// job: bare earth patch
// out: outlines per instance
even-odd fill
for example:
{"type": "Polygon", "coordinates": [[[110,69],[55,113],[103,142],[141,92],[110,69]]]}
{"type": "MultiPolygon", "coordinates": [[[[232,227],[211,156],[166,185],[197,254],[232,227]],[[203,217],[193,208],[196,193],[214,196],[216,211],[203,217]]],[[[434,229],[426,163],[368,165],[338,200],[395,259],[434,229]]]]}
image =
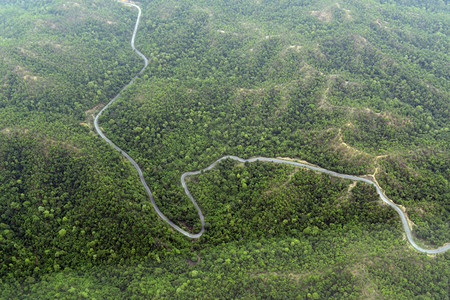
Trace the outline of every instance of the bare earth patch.
{"type": "Polygon", "coordinates": [[[289,175],[286,181],[282,183],[283,184],[278,183],[272,187],[272,188],[268,190],[263,192],[265,195],[269,195],[273,193],[273,192],[281,189],[287,185],[292,179],[295,174],[296,173],[298,172],[298,168],[295,168],[289,175]]]}
{"type": "Polygon", "coordinates": [[[336,7],[340,10],[343,11],[347,20],[352,21],[353,19],[352,15],[350,14],[350,10],[342,8],[341,7],[340,3],[336,2],[334,6],[328,6],[320,10],[315,10],[311,11],[311,15],[315,16],[316,17],[321,21],[326,22],[330,22],[333,18],[333,8],[336,7]]]}
{"type": "Polygon", "coordinates": [[[81,152],[81,149],[70,143],[58,141],[54,139],[50,138],[47,139],[48,143],[52,146],[57,145],[59,145],[67,149],[77,153],[81,152]]]}
{"type": "Polygon", "coordinates": [[[6,134],[10,134],[11,130],[10,128],[5,128],[1,130],[1,133],[6,134]]]}
{"type": "Polygon", "coordinates": [[[188,264],[189,266],[193,266],[197,264],[201,261],[201,257],[199,253],[197,255],[197,261],[195,261],[195,262],[190,259],[187,259],[188,264]]]}
{"type": "Polygon", "coordinates": [[[292,45],[288,46],[288,49],[291,49],[297,52],[300,52],[301,46],[299,45],[292,45]]]}
{"type": "Polygon", "coordinates": [[[380,294],[378,290],[377,284],[372,280],[371,279],[369,273],[367,272],[365,264],[363,264],[359,263],[349,267],[348,269],[350,273],[354,276],[359,278],[361,282],[362,286],[362,293],[363,299],[380,299],[380,294]]]}
{"type": "Polygon", "coordinates": [[[25,80],[29,82],[34,82],[38,81],[42,82],[43,78],[44,77],[37,76],[31,73],[31,71],[22,66],[18,65],[14,68],[13,72],[24,79],[25,80]]]}
{"type": "Polygon", "coordinates": [[[85,115],[90,115],[94,113],[104,106],[104,105],[100,103],[98,104],[91,109],[85,111],[85,115]]]}
{"type": "Polygon", "coordinates": [[[315,16],[321,21],[326,22],[330,22],[332,19],[333,15],[331,10],[329,7],[319,11],[311,11],[311,15],[315,16]]]}
{"type": "Polygon", "coordinates": [[[29,132],[29,129],[25,128],[26,129],[18,128],[14,128],[6,127],[0,131],[1,133],[6,134],[11,134],[13,132],[20,132],[26,134],[29,132]]]}
{"type": "Polygon", "coordinates": [[[277,157],[277,159],[281,159],[284,160],[297,162],[312,166],[316,167],[320,167],[316,165],[315,165],[303,160],[294,158],[286,157],[277,157]]]}
{"type": "Polygon", "coordinates": [[[80,125],[88,127],[91,129],[93,129],[93,123],[96,115],[104,106],[104,104],[100,103],[90,109],[85,111],[85,117],[86,115],[85,122],[80,122],[80,125]]]}
{"type": "MultiPolygon", "coordinates": [[[[406,208],[403,206],[399,204],[397,204],[397,205],[404,213],[409,226],[412,231],[414,225],[415,226],[417,225],[413,223],[409,218],[407,214],[406,208]]],[[[393,202],[390,198],[389,200],[391,200],[393,202]]]]}
{"type": "Polygon", "coordinates": [[[340,127],[338,131],[337,142],[338,140],[337,148],[343,149],[345,153],[347,153],[351,155],[357,154],[361,154],[368,155],[368,154],[362,151],[347,144],[343,139],[341,128],[340,127]]]}
{"type": "Polygon", "coordinates": [[[37,76],[25,75],[24,77],[23,75],[23,79],[27,80],[30,79],[36,81],[37,81],[38,77],[37,76]]]}
{"type": "Polygon", "coordinates": [[[351,193],[354,187],[356,186],[357,182],[358,181],[353,181],[348,187],[347,191],[344,191],[342,196],[339,197],[336,202],[336,207],[339,208],[341,204],[348,202],[352,193],[351,193]]]}

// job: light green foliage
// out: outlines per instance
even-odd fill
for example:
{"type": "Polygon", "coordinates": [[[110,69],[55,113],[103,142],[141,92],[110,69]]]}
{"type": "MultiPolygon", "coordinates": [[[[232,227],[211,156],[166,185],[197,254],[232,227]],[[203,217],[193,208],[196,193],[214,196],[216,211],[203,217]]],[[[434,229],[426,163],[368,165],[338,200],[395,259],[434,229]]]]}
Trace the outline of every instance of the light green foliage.
{"type": "MultiPolygon", "coordinates": [[[[289,167],[258,163],[241,165],[228,160],[205,174],[189,178],[188,185],[206,215],[206,233],[198,240],[188,240],[171,229],[155,214],[132,166],[92,131],[92,116],[142,68],[142,61],[130,49],[129,42],[137,11],[114,1],[83,0],[3,1],[0,8],[0,200],[0,298],[185,298],[301,298],[305,299],[344,298],[447,298],[449,272],[448,253],[433,258],[414,252],[402,238],[400,222],[394,211],[382,205],[371,187],[289,167]]],[[[389,197],[403,206],[414,225],[414,233],[426,245],[441,245],[450,240],[448,200],[450,175],[449,142],[449,8],[444,2],[409,0],[287,1],[158,0],[140,3],[143,13],[135,44],[149,59],[149,67],[102,116],[100,123],[106,135],[138,161],[161,210],[181,227],[196,232],[201,228],[197,214],[178,183],[183,172],[203,168],[223,155],[286,157],[301,159],[338,172],[358,175],[373,174],[389,197]]]]}

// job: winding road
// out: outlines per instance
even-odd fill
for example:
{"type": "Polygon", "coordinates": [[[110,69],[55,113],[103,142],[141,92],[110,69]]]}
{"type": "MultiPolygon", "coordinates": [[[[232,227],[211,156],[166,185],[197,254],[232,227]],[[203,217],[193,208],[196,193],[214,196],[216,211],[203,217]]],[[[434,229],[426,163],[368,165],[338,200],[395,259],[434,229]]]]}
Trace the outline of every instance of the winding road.
{"type": "Polygon", "coordinates": [[[166,222],[177,231],[190,238],[197,238],[201,237],[204,231],[205,220],[201,210],[188,188],[185,179],[189,176],[193,176],[212,169],[221,161],[226,159],[230,159],[242,162],[254,162],[258,161],[292,165],[310,169],[319,172],[328,174],[332,176],[348,179],[355,181],[361,181],[372,185],[376,188],[377,192],[383,201],[393,208],[399,215],[408,240],[413,247],[419,251],[430,254],[442,253],[450,249],[450,243],[436,249],[426,249],[422,248],[415,243],[406,216],[400,208],[385,196],[378,184],[371,180],[365,178],[349,175],[339,173],[318,167],[298,162],[274,158],[258,157],[247,159],[234,156],[223,156],[207,167],[201,170],[190,172],[185,172],[181,177],[181,183],[185,192],[197,210],[201,223],[201,230],[197,233],[191,233],[184,230],[174,223],[161,212],[155,201],[151,191],[148,186],[145,180],[141,169],[134,159],[105,136],[98,124],[99,118],[102,114],[111,104],[115,102],[122,92],[128,88],[144,70],[148,64],[148,59],[139,51],[135,47],[134,43],[136,34],[139,24],[141,15],[141,11],[140,7],[134,4],[121,1],[117,1],[123,4],[137,8],[138,14],[131,41],[131,47],[144,61],[144,66],[138,74],[126,85],[122,89],[98,114],[94,121],[95,128],[97,132],[103,139],[117,150],[127,159],[128,159],[138,172],[140,180],[146,191],[157,214],[166,222]]]}

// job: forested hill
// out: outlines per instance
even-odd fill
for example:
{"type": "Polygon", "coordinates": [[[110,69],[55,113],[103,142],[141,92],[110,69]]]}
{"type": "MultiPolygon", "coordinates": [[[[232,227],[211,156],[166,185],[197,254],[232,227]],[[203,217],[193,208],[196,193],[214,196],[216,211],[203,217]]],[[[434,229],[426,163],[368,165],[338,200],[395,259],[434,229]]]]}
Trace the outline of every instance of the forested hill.
{"type": "MultiPolygon", "coordinates": [[[[412,249],[404,238],[400,220],[393,210],[383,205],[372,187],[293,167],[261,163],[241,164],[226,160],[213,170],[189,179],[188,185],[206,217],[206,232],[200,239],[190,240],[178,234],[157,217],[132,165],[94,132],[93,117],[143,68],[143,61],[131,50],[130,41],[138,10],[110,0],[85,0],[5,1],[0,6],[0,298],[105,298],[128,297],[175,298],[253,298],[263,294],[270,298],[448,298],[449,253],[429,257],[412,249]]],[[[179,182],[182,173],[203,168],[224,155],[280,157],[301,160],[341,173],[372,177],[392,200],[403,207],[411,222],[415,238],[422,247],[436,248],[450,241],[449,217],[450,143],[449,123],[450,75],[450,8],[445,1],[385,0],[306,1],[300,0],[263,1],[156,0],[138,2],[143,14],[134,44],[149,60],[149,66],[112,106],[102,114],[99,123],[106,135],[138,162],[161,210],[180,227],[197,233],[201,225],[179,182]]]]}

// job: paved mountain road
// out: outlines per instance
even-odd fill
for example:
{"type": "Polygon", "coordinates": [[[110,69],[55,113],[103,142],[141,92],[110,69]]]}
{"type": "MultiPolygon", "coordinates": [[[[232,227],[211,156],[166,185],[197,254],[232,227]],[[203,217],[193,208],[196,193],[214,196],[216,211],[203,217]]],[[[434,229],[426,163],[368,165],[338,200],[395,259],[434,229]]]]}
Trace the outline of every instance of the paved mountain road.
{"type": "Polygon", "coordinates": [[[129,160],[138,172],[141,181],[148,195],[155,210],[160,217],[176,230],[186,236],[192,238],[197,238],[201,237],[204,231],[205,220],[201,210],[197,203],[191,194],[185,182],[186,177],[199,174],[212,169],[221,161],[227,159],[232,159],[241,162],[254,162],[258,161],[292,165],[306,168],[333,176],[348,179],[355,181],[361,181],[372,185],[376,188],[377,192],[383,201],[392,207],[400,216],[404,230],[411,245],[419,251],[431,254],[441,253],[450,249],[450,243],[436,249],[423,249],[414,242],[410,228],[405,215],[399,207],[386,197],[379,186],[371,180],[365,178],[349,175],[339,173],[325,169],[293,161],[274,158],[258,157],[247,159],[234,156],[225,156],[217,160],[209,166],[201,170],[183,173],[181,177],[181,183],[186,193],[197,210],[201,223],[201,230],[197,233],[191,233],[184,230],[174,223],[162,213],[156,204],[152,193],[145,180],[141,169],[134,159],[130,157],[127,153],[116,145],[109,139],[105,136],[98,124],[99,118],[106,109],[113,103],[114,103],[124,90],[127,89],[144,70],[148,64],[148,59],[139,51],[135,47],[134,43],[141,16],[141,8],[135,4],[119,1],[124,4],[138,9],[138,15],[131,41],[131,47],[144,61],[144,66],[140,72],[126,85],[122,89],[97,115],[94,121],[95,129],[102,138],[129,160]]]}

